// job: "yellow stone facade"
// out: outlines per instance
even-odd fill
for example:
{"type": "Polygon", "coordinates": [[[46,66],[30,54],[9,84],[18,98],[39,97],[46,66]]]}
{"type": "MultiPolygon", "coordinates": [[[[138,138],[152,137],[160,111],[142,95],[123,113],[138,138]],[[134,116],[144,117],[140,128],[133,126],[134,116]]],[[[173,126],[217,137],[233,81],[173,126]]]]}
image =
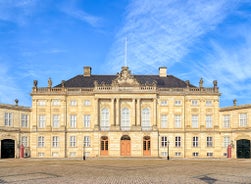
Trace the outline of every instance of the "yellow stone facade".
{"type": "Polygon", "coordinates": [[[32,99],[32,108],[15,105],[0,104],[0,126],[1,158],[7,158],[12,157],[19,158],[21,145],[24,145],[24,157],[41,158],[83,158],[114,157],[153,157],[176,158],[250,158],[251,122],[251,105],[236,106],[236,102],[232,107],[219,108],[219,101],[220,95],[216,81],[208,88],[203,86],[203,80],[201,79],[198,87],[190,85],[189,81],[182,81],[168,74],[165,67],[159,68],[159,74],[154,76],[148,75],[140,76],[132,75],[127,67],[122,67],[121,72],[109,81],[107,76],[103,76],[104,82],[88,80],[99,76],[91,75],[91,67],[84,67],[84,74],[68,81],[64,81],[59,85],[52,87],[52,82],[49,78],[47,87],[38,87],[38,82],[34,81],[31,95],[32,99]],[[90,82],[90,86],[79,87],[74,85],[82,82],[81,80],[90,82]],[[166,81],[166,85],[160,86],[161,81],[166,81]],[[10,156],[5,152],[10,151],[10,156]]]}

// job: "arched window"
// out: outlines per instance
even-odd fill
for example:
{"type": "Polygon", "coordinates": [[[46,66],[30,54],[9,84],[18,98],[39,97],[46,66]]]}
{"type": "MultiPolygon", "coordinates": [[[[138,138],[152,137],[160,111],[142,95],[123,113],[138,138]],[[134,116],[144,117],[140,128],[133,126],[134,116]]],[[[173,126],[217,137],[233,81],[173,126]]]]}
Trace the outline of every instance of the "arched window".
{"type": "Polygon", "coordinates": [[[128,108],[123,108],[121,111],[121,129],[124,130],[129,130],[130,128],[130,112],[128,108]]]}
{"type": "Polygon", "coordinates": [[[142,111],[142,122],[141,126],[142,124],[142,129],[145,130],[149,130],[150,128],[150,109],[148,108],[144,108],[142,111]]]}
{"type": "Polygon", "coordinates": [[[109,130],[110,122],[109,123],[110,119],[110,115],[109,110],[108,108],[103,108],[101,111],[101,115],[100,128],[103,130],[109,130]]]}

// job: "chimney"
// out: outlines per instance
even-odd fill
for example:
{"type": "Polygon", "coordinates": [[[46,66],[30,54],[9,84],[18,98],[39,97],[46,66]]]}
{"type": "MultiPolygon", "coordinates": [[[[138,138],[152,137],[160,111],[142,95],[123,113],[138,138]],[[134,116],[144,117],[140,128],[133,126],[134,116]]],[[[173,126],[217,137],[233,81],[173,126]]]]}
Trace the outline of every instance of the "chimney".
{"type": "Polygon", "coordinates": [[[90,77],[91,75],[91,67],[89,66],[84,66],[84,77],[90,77]]]}
{"type": "Polygon", "coordinates": [[[159,77],[166,77],[167,75],[167,67],[159,67],[159,77]]]}

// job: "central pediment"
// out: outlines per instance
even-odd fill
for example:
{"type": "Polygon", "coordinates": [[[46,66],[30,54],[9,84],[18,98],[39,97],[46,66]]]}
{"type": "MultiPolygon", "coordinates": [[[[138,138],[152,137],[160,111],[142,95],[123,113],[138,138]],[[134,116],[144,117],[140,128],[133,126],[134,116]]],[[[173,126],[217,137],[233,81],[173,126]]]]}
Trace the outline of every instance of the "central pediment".
{"type": "Polygon", "coordinates": [[[112,86],[122,86],[129,87],[140,86],[140,84],[137,80],[131,73],[131,71],[127,68],[129,67],[122,67],[121,71],[122,72],[118,73],[117,78],[115,78],[112,82],[112,86]]]}

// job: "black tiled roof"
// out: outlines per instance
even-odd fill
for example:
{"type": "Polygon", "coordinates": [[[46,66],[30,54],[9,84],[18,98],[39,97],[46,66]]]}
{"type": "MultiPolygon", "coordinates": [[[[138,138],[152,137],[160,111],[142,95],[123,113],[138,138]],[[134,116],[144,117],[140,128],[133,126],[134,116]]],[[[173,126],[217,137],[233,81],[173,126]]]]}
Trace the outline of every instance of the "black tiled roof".
{"type": "MultiPolygon", "coordinates": [[[[115,75],[94,75],[88,76],[78,75],[66,81],[65,82],[65,86],[66,88],[77,87],[89,88],[94,87],[94,81],[97,81],[100,85],[102,82],[106,84],[111,84],[113,80],[117,78],[119,76],[115,75]]],[[[148,83],[152,84],[155,80],[157,83],[157,87],[164,88],[186,88],[187,86],[186,82],[171,75],[167,75],[166,77],[160,77],[157,75],[133,75],[140,84],[144,84],[148,83]]],[[[54,87],[62,87],[62,84],[59,84],[54,87]]],[[[189,86],[191,87],[195,87],[195,86],[190,84],[189,86]]]]}

